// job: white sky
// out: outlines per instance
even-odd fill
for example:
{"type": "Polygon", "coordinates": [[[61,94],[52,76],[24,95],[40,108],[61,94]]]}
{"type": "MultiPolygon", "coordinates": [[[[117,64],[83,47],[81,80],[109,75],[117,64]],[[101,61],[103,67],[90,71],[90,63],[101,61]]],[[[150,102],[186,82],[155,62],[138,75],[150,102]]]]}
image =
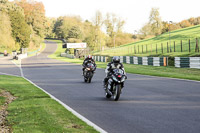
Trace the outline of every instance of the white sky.
{"type": "Polygon", "coordinates": [[[56,17],[68,15],[78,15],[84,20],[88,19],[86,20],[92,21],[92,19],[95,15],[95,12],[98,10],[105,16],[107,12],[116,14],[116,15],[124,20],[125,20],[124,30],[125,32],[134,33],[134,30],[139,30],[144,24],[148,22],[148,19],[150,14],[151,8],[155,7],[159,8],[160,14],[161,17],[163,21],[168,21],[179,22],[185,19],[187,19],[191,17],[199,17],[200,15],[200,0],[37,0],[35,1],[40,1],[44,4],[46,12],[46,16],[49,17],[56,17]]]}

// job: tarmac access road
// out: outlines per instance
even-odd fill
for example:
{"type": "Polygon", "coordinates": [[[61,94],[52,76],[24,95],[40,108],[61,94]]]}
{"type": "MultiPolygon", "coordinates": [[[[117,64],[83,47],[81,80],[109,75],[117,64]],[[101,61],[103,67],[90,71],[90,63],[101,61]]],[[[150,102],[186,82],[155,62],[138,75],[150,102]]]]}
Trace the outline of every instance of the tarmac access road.
{"type": "Polygon", "coordinates": [[[105,73],[103,69],[97,69],[91,83],[84,83],[83,78],[81,75],[82,71],[81,65],[73,64],[60,61],[48,58],[47,56],[55,51],[57,46],[56,43],[51,42],[47,42],[47,47],[40,55],[31,57],[23,60],[22,65],[23,75],[37,85],[85,117],[109,133],[196,133],[200,132],[200,82],[184,80],[165,78],[148,76],[129,74],[119,101],[114,101],[111,99],[106,99],[104,95],[104,91],[102,87],[102,81],[105,76],[105,73]]]}

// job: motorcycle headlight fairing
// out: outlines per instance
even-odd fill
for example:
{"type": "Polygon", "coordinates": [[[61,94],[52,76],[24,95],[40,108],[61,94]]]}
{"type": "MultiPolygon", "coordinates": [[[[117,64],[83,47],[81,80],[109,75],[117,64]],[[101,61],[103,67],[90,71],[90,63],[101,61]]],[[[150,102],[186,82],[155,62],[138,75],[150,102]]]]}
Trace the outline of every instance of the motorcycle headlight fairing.
{"type": "Polygon", "coordinates": [[[117,82],[118,82],[117,78],[114,76],[112,76],[113,80],[117,82]]]}
{"type": "Polygon", "coordinates": [[[121,80],[121,82],[124,82],[125,80],[125,76],[123,76],[121,80]]]}

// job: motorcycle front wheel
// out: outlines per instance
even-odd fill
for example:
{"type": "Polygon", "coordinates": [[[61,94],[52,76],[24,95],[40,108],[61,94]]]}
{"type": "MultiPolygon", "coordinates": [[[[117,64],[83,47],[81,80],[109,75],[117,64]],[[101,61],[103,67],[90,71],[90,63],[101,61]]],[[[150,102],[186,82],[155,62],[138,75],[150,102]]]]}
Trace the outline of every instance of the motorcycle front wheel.
{"type": "Polygon", "coordinates": [[[111,95],[106,92],[106,98],[111,98],[111,95]]]}
{"type": "Polygon", "coordinates": [[[119,84],[115,86],[115,91],[113,97],[115,101],[118,101],[119,98],[121,93],[121,85],[119,84]]]}

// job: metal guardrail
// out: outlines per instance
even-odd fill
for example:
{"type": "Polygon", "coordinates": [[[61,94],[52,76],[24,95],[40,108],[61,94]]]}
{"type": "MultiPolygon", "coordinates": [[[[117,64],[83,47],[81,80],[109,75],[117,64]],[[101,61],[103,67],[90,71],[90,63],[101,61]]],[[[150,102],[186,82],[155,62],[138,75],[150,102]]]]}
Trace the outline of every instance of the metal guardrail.
{"type": "Polygon", "coordinates": [[[61,53],[60,57],[61,55],[61,57],[65,57],[74,59],[75,57],[76,56],[65,53],[61,53]]]}

